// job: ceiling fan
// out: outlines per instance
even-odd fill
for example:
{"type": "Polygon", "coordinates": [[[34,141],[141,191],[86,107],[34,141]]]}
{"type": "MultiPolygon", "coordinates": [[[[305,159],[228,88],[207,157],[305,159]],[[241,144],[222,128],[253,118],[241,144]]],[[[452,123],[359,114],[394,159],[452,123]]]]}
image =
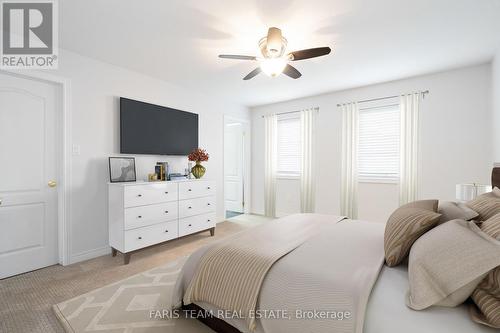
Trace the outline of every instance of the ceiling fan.
{"type": "Polygon", "coordinates": [[[243,80],[248,80],[263,72],[272,78],[282,73],[294,79],[300,78],[302,74],[294,67],[287,63],[291,61],[297,61],[326,55],[331,52],[330,47],[322,47],[306,49],[292,52],[285,54],[287,44],[287,40],[283,37],[280,29],[275,27],[269,28],[267,36],[262,38],[259,42],[259,46],[262,56],[232,55],[223,54],[218,56],[220,58],[242,60],[259,61],[259,66],[243,78],[243,80]]]}

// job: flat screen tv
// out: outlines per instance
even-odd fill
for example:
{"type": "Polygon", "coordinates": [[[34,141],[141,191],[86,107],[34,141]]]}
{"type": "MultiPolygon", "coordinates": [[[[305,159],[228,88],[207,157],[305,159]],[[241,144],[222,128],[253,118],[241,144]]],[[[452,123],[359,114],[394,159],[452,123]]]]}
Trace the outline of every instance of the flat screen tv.
{"type": "Polygon", "coordinates": [[[137,101],[121,97],[120,100],[120,152],[123,154],[142,154],[165,155],[188,155],[193,149],[198,147],[198,115],[196,114],[170,108],[137,101]]]}

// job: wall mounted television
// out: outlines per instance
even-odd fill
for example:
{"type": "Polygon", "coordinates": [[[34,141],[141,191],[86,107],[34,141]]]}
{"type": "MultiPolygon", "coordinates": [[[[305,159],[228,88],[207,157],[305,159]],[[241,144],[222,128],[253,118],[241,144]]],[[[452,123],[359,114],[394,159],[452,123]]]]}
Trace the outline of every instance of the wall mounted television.
{"type": "Polygon", "coordinates": [[[198,147],[198,114],[191,113],[179,110],[138,101],[122,97],[120,99],[120,153],[125,154],[179,155],[188,155],[193,149],[198,147]]]}

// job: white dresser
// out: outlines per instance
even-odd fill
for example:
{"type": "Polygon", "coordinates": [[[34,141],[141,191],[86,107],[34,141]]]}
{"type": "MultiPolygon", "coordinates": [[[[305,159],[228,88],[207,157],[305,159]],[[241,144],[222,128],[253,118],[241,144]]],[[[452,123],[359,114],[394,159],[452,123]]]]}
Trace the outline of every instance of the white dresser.
{"type": "Polygon", "coordinates": [[[215,182],[202,180],[184,180],[182,181],[154,182],[112,183],[108,184],[109,222],[109,244],[112,248],[113,257],[118,251],[124,254],[124,263],[128,264],[131,252],[153,245],[202,231],[210,230],[210,234],[214,236],[216,220],[215,182]]]}

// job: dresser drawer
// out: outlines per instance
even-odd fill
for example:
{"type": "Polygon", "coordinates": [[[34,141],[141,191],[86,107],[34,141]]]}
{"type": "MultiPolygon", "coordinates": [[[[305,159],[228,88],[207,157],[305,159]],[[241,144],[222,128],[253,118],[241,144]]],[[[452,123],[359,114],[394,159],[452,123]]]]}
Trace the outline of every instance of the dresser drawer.
{"type": "Polygon", "coordinates": [[[178,237],[178,221],[169,221],[171,222],[162,223],[140,228],[125,231],[124,248],[126,253],[128,252],[176,238],[178,237]]]}
{"type": "Polygon", "coordinates": [[[215,227],[216,223],[215,218],[215,213],[210,213],[184,218],[179,220],[179,237],[181,237],[193,233],[215,227]]]}
{"type": "Polygon", "coordinates": [[[211,196],[215,195],[215,182],[211,181],[194,181],[190,182],[179,182],[179,200],[195,198],[207,196],[211,196]]]}
{"type": "Polygon", "coordinates": [[[215,211],[215,197],[211,197],[205,197],[179,201],[179,217],[184,218],[182,217],[187,217],[207,213],[215,211]]]}
{"type": "Polygon", "coordinates": [[[127,207],[141,206],[142,205],[153,204],[178,200],[178,184],[159,183],[157,184],[149,184],[130,186],[125,186],[124,193],[124,206],[127,207]]]}
{"type": "Polygon", "coordinates": [[[166,203],[143,206],[133,207],[129,208],[125,208],[124,217],[124,222],[125,230],[127,230],[145,226],[177,219],[178,215],[178,203],[175,201],[166,203]]]}

